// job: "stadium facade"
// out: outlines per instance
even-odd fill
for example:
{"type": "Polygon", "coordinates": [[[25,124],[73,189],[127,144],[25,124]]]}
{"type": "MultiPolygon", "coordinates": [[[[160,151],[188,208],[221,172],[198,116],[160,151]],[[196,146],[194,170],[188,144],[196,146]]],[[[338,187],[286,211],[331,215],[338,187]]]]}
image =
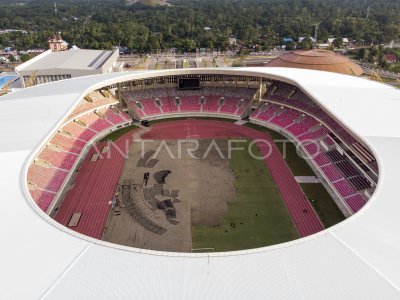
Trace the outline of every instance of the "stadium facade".
{"type": "Polygon", "coordinates": [[[398,115],[400,108],[400,91],[389,86],[359,78],[326,72],[284,68],[248,68],[244,69],[208,69],[152,71],[91,76],[52,83],[25,89],[0,98],[0,114],[2,145],[0,153],[1,175],[0,198],[3,202],[5,212],[1,219],[2,245],[0,280],[4,283],[0,289],[0,297],[6,299],[55,299],[82,298],[86,299],[179,298],[327,299],[355,299],[394,299],[400,297],[400,245],[397,190],[400,165],[397,155],[400,151],[400,139],[398,115]],[[299,87],[348,129],[356,134],[377,158],[379,169],[379,181],[373,196],[360,211],[337,225],[313,235],[295,241],[268,247],[241,251],[203,254],[162,252],[131,248],[108,243],[79,234],[57,223],[35,205],[30,195],[26,178],[29,165],[37,153],[78,104],[89,92],[126,81],[163,76],[188,75],[193,74],[211,74],[253,76],[285,82],[299,87]]]}

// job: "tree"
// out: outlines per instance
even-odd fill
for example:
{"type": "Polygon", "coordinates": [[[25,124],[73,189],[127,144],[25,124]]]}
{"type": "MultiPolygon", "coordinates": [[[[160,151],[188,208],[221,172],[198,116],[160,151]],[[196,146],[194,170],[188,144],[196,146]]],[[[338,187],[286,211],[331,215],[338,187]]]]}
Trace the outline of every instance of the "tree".
{"type": "MultiPolygon", "coordinates": [[[[24,5],[9,5],[7,0],[0,0],[0,28],[12,28],[25,30],[28,32],[10,32],[0,35],[0,43],[2,47],[13,46],[21,50],[33,47],[46,48],[47,37],[61,30],[65,40],[80,47],[107,48],[111,45],[117,46],[122,45],[141,50],[160,48],[178,48],[188,41],[194,41],[197,47],[211,47],[228,48],[227,37],[234,36],[247,48],[259,45],[264,49],[280,45],[282,37],[310,36],[314,34],[313,24],[319,23],[318,40],[323,42],[330,36],[345,36],[358,40],[362,44],[376,44],[385,43],[398,38],[400,33],[399,19],[400,11],[400,2],[396,0],[388,0],[370,1],[372,12],[367,21],[358,1],[352,0],[339,1],[299,0],[249,0],[243,1],[221,0],[173,0],[173,5],[165,6],[136,4],[128,5],[123,1],[98,0],[94,6],[92,1],[61,1],[58,5],[59,14],[51,14],[53,2],[44,0],[24,1],[24,5]],[[205,26],[212,28],[210,32],[204,31],[205,26]],[[158,42],[151,35],[159,35],[158,42]]],[[[311,48],[309,41],[298,46],[305,49],[311,48]]],[[[339,39],[335,46],[342,47],[339,39]]]]}
{"type": "Polygon", "coordinates": [[[383,46],[379,45],[381,46],[378,46],[377,61],[378,65],[384,68],[385,67],[387,63],[385,59],[384,58],[384,51],[383,46]]]}
{"type": "Polygon", "coordinates": [[[328,40],[329,36],[329,32],[324,28],[323,28],[318,31],[318,41],[325,42],[328,40]]]}
{"type": "Polygon", "coordinates": [[[311,49],[313,45],[313,43],[311,39],[312,38],[307,37],[303,39],[298,45],[300,49],[307,50],[311,49]]]}
{"type": "Polygon", "coordinates": [[[14,55],[10,54],[8,57],[8,60],[12,63],[16,61],[16,57],[15,59],[14,55]]]}
{"type": "Polygon", "coordinates": [[[182,48],[186,50],[186,52],[193,52],[196,48],[196,44],[195,40],[190,39],[186,39],[184,40],[183,40],[182,44],[182,48]]]}
{"type": "Polygon", "coordinates": [[[343,38],[339,37],[337,38],[333,41],[333,44],[336,49],[337,48],[341,48],[343,45],[343,38]]]}
{"type": "Polygon", "coordinates": [[[295,42],[292,41],[290,42],[285,43],[285,50],[289,51],[294,50],[296,45],[295,42]]]}
{"type": "Polygon", "coordinates": [[[367,58],[369,54],[369,51],[365,48],[361,48],[358,53],[357,58],[360,60],[365,61],[367,58]]]}
{"type": "Polygon", "coordinates": [[[31,56],[29,54],[25,53],[23,54],[21,54],[20,57],[21,61],[24,62],[29,61],[27,60],[31,59],[31,56]]]}

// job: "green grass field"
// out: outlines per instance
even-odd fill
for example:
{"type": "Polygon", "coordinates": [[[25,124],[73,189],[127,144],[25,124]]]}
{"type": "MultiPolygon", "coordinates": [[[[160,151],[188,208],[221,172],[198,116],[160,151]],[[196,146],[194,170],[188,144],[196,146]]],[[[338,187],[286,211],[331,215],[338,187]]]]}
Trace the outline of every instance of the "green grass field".
{"type": "Polygon", "coordinates": [[[344,216],[332,199],[322,184],[304,184],[300,184],[302,189],[307,196],[321,220],[325,227],[327,228],[336,224],[344,220],[345,218],[344,216]]]}
{"type": "MultiPolygon", "coordinates": [[[[320,219],[326,228],[334,225],[344,220],[345,218],[322,184],[306,183],[308,184],[300,184],[302,189],[318,214],[320,219]]],[[[314,172],[313,171],[304,159],[303,159],[297,154],[295,145],[291,143],[286,143],[286,162],[294,175],[295,176],[313,176],[314,172]]],[[[246,124],[246,126],[262,131],[268,132],[274,139],[287,139],[278,133],[266,128],[253,124],[246,124]]],[[[277,143],[277,147],[283,155],[283,143],[277,143]]]]}
{"type": "Polygon", "coordinates": [[[118,138],[131,131],[138,128],[137,126],[131,125],[132,126],[125,127],[121,129],[115,131],[106,136],[100,140],[100,142],[111,141],[116,141],[118,138]]]}
{"type": "MultiPolygon", "coordinates": [[[[285,206],[273,181],[262,160],[257,160],[252,158],[247,151],[234,151],[230,163],[230,167],[234,172],[236,179],[235,187],[236,189],[236,200],[228,204],[228,211],[220,222],[220,226],[215,228],[211,226],[194,226],[192,229],[192,238],[193,248],[214,248],[214,251],[228,251],[254,248],[276,244],[296,239],[299,237],[285,206]],[[235,229],[230,226],[231,222],[235,223],[235,229]]],[[[245,146],[242,142],[239,146],[245,146]]]]}
{"type": "MultiPolygon", "coordinates": [[[[234,151],[229,165],[236,177],[235,187],[236,191],[236,200],[228,204],[228,211],[221,221],[219,227],[197,226],[192,228],[192,238],[193,248],[214,248],[214,251],[229,251],[247,249],[277,244],[298,238],[297,232],[263,161],[253,159],[246,151],[234,151]],[[229,226],[233,221],[235,228],[229,226]]],[[[345,219],[322,184],[300,184],[326,228],[336,224],[345,219]]],[[[311,176],[315,174],[305,160],[299,157],[296,152],[296,147],[289,142],[286,146],[286,161],[295,176],[311,176]]],[[[136,126],[130,126],[114,132],[107,136],[102,140],[115,140],[126,133],[136,129],[136,126]]],[[[281,135],[271,130],[252,124],[246,124],[246,126],[269,133],[273,139],[286,139],[281,135]]],[[[171,119],[152,121],[151,124],[159,123],[172,120],[171,119]]],[[[229,122],[235,121],[215,118],[206,118],[210,120],[219,120],[229,122]]],[[[283,145],[278,143],[277,147],[282,153],[283,145]]],[[[187,118],[178,118],[174,120],[187,118]]]]}

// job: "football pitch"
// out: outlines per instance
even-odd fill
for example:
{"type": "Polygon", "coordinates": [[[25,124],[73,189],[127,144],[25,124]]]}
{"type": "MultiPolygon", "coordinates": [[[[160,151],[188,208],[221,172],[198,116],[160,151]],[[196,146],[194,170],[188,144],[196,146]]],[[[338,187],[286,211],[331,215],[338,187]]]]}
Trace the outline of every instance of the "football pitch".
{"type": "MultiPolygon", "coordinates": [[[[299,237],[285,206],[275,185],[269,173],[264,164],[264,161],[253,158],[248,151],[233,151],[229,165],[235,176],[235,186],[236,196],[234,201],[228,203],[228,209],[226,213],[218,223],[211,226],[192,226],[192,239],[193,253],[197,249],[206,248],[210,248],[216,251],[228,251],[248,249],[262,247],[281,243],[296,239],[299,237]]],[[[237,146],[243,146],[247,149],[250,143],[246,140],[246,144],[242,143],[237,146]]],[[[253,149],[255,154],[259,149],[253,149]]]]}

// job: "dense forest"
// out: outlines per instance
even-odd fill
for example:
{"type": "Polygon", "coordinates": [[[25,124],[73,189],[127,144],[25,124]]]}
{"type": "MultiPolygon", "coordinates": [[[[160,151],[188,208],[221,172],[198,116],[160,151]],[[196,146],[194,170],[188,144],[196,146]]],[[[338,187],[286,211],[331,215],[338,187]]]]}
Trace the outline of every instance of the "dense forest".
{"type": "Polygon", "coordinates": [[[19,29],[28,31],[28,33],[19,32],[0,34],[0,43],[3,47],[11,45],[23,49],[46,46],[47,37],[56,32],[61,31],[64,39],[71,44],[80,47],[99,49],[108,49],[114,46],[123,46],[143,52],[159,49],[178,48],[179,50],[192,51],[196,48],[212,48],[227,49],[229,36],[237,38],[243,47],[252,47],[259,44],[259,49],[269,49],[281,43],[282,37],[291,37],[295,40],[300,36],[314,36],[315,24],[319,24],[318,40],[324,42],[329,37],[347,37],[355,40],[361,44],[379,44],[400,38],[400,0],[170,0],[168,5],[156,5],[150,0],[151,6],[140,1],[129,5],[121,0],[62,0],[57,2],[57,12],[55,12],[53,0],[12,1],[8,0],[0,0],[0,29],[19,29]]]}

